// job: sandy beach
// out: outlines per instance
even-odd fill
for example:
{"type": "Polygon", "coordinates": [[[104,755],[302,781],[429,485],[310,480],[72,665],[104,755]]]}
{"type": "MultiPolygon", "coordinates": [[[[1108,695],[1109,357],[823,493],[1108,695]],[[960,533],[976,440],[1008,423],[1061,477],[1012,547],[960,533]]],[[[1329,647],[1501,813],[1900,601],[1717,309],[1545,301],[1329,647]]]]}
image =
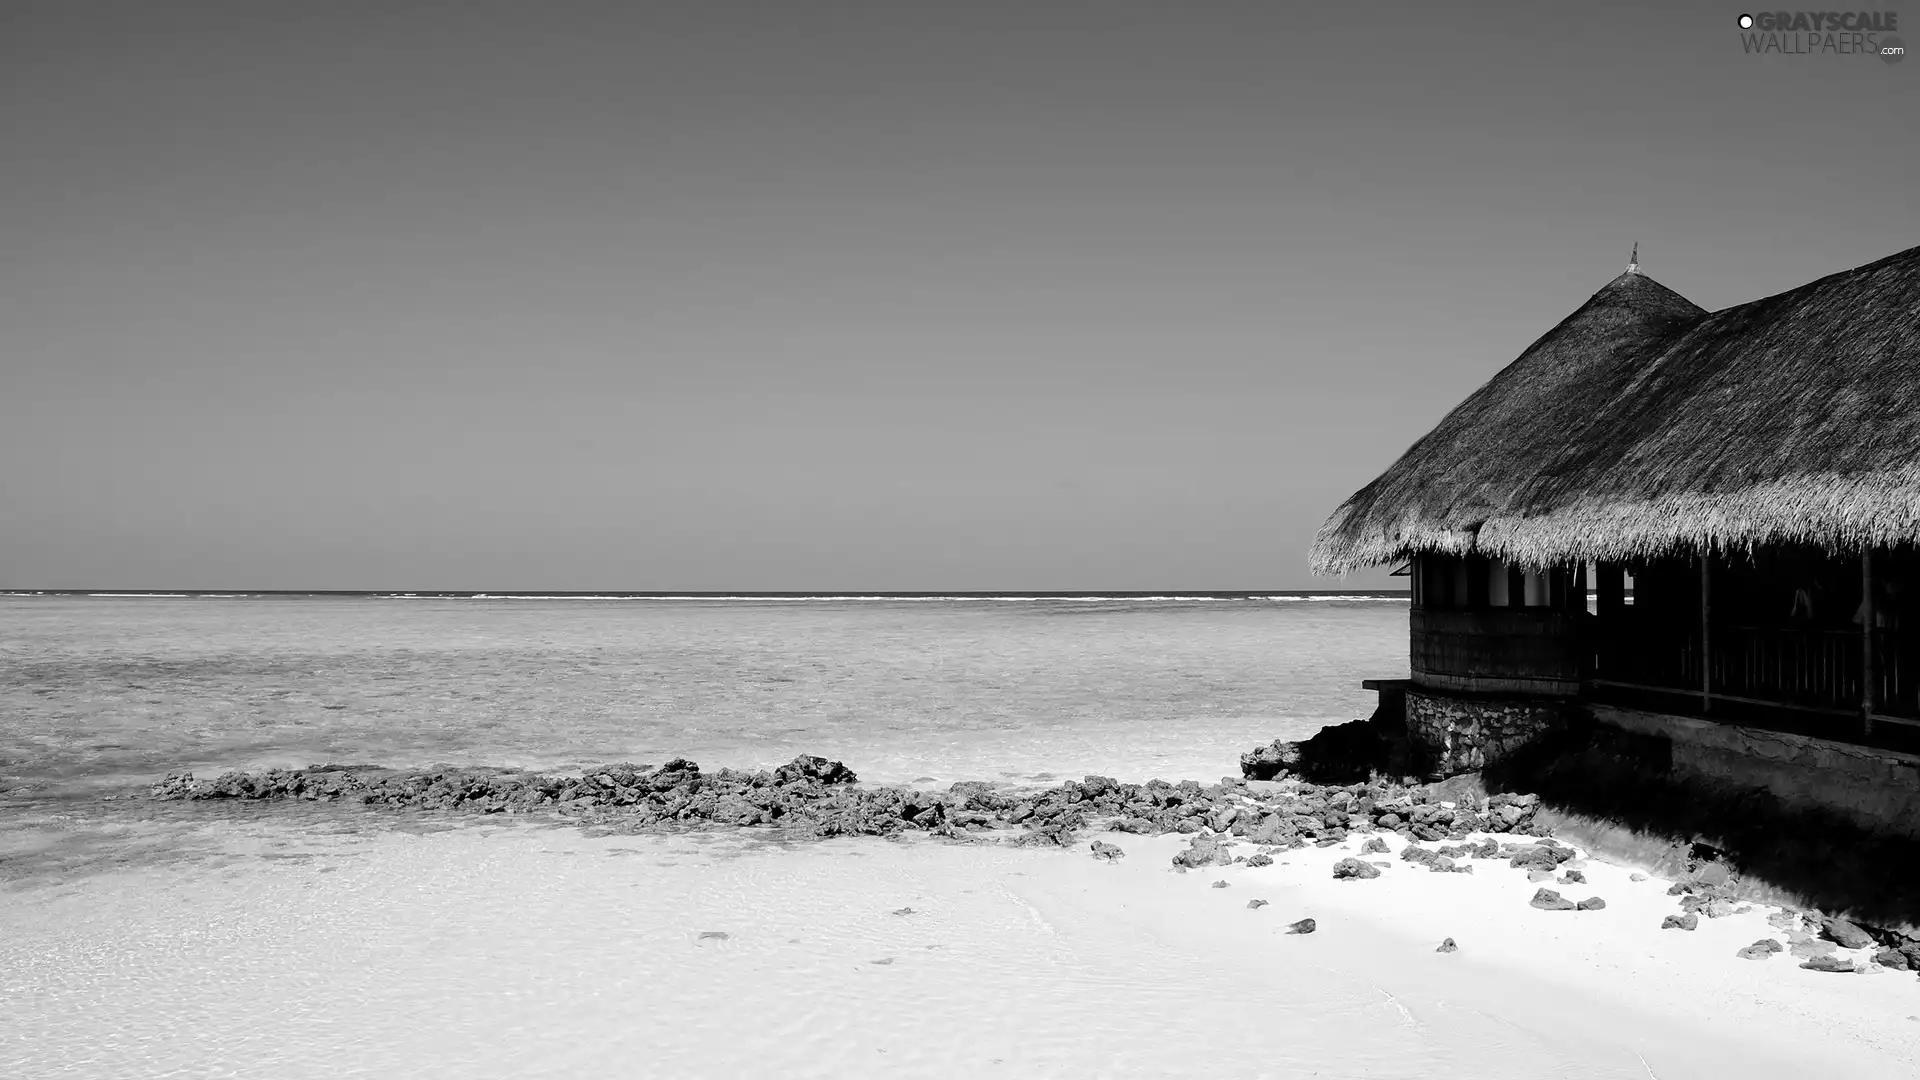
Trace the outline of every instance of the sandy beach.
{"type": "MultiPolygon", "coordinates": [[[[1920,988],[1909,973],[1832,974],[1805,970],[1788,954],[1751,962],[1734,953],[1774,931],[1763,906],[1683,932],[1659,928],[1676,907],[1666,881],[1595,861],[1576,861],[1588,884],[1555,887],[1572,899],[1605,898],[1603,911],[1542,911],[1527,903],[1539,885],[1501,860],[1472,860],[1475,873],[1430,873],[1397,857],[1406,840],[1389,834],[1378,879],[1335,881],[1330,868],[1368,839],[1275,853],[1273,866],[1172,867],[1190,837],[1090,833],[1071,850],[928,837],[784,842],[747,829],[672,836],[600,835],[535,819],[452,817],[283,806],[123,826],[97,839],[139,864],[86,872],[52,863],[8,881],[0,911],[0,958],[9,1018],[0,1035],[0,1072],[11,1077],[304,1076],[607,1076],[1458,1077],[1891,1077],[1911,1075],[1920,1057],[1920,988]],[[1125,850],[1116,861],[1091,856],[1094,839],[1125,850]],[[1287,933],[1310,917],[1314,933],[1287,933]]],[[[10,835],[6,866],[27,865],[31,834],[10,835]]]]}

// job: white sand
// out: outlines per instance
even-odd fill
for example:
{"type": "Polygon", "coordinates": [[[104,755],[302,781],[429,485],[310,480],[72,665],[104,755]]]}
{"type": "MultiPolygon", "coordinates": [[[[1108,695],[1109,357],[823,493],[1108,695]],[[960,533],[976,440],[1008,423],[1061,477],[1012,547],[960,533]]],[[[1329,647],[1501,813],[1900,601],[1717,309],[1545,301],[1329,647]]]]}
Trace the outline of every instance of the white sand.
{"type": "Polygon", "coordinates": [[[494,823],[432,833],[321,837],[270,817],[217,832],[231,860],[156,865],[53,882],[17,879],[0,892],[0,1076],[520,1077],[533,1076],[1487,1077],[1491,1078],[1910,1077],[1920,1056],[1920,980],[1907,973],[1839,975],[1804,971],[1787,955],[1747,962],[1733,952],[1770,932],[1761,909],[1682,932],[1658,929],[1675,904],[1660,880],[1630,884],[1626,870],[1589,862],[1590,886],[1553,886],[1571,898],[1605,897],[1604,912],[1541,912],[1526,905],[1537,886],[1501,862],[1477,861],[1475,874],[1432,874],[1397,860],[1375,881],[1331,881],[1341,847],[1285,853],[1282,865],[1172,872],[1168,859],[1185,838],[1107,836],[1129,855],[1109,865],[1076,851],[865,840],[779,846],[741,838],[590,838],[570,829],[494,823]],[[1285,935],[1285,924],[1310,915],[1320,926],[1311,936],[1285,935]],[[1458,953],[1433,951],[1449,935],[1458,953]]]}

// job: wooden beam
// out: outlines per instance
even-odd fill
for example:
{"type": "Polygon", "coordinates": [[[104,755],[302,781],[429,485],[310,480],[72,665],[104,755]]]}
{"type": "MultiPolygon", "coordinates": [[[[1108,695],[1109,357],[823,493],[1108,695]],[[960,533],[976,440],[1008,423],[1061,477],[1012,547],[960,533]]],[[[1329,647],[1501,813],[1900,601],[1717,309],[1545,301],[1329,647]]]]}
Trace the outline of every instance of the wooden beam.
{"type": "MultiPolygon", "coordinates": [[[[1855,715],[1857,711],[1849,708],[1839,708],[1805,705],[1782,701],[1717,693],[1712,695],[1714,701],[1738,703],[1836,717],[1846,717],[1855,715]]],[[[1587,681],[1590,686],[1613,688],[1678,696],[1697,696],[1699,692],[1682,688],[1657,686],[1617,680],[1595,678],[1587,681]]],[[[1920,720],[1907,720],[1898,722],[1920,725],[1920,720]]],[[[1886,717],[1876,717],[1876,719],[1891,719],[1886,717]]]]}
{"type": "Polygon", "coordinates": [[[1700,697],[1703,712],[1710,712],[1712,703],[1711,672],[1711,562],[1709,550],[1703,547],[1700,557],[1701,623],[1700,675],[1701,679],[1700,697]]]}
{"type": "Polygon", "coordinates": [[[1874,651],[1875,626],[1873,561],[1870,548],[1863,547],[1861,561],[1863,598],[1860,609],[1862,626],[1862,727],[1869,736],[1872,732],[1876,705],[1874,651]]]}

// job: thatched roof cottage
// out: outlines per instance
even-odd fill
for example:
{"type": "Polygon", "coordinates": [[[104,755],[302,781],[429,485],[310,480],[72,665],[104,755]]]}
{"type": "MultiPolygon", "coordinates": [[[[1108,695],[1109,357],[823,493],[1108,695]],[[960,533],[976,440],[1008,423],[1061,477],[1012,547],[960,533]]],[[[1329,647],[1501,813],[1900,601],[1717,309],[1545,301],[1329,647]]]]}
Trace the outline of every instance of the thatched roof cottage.
{"type": "MultiPolygon", "coordinates": [[[[1920,714],[1920,349],[1920,247],[1776,295],[1709,314],[1631,266],[1461,403],[1385,472],[1342,504],[1318,533],[1310,558],[1320,574],[1409,561],[1414,582],[1406,720],[1437,774],[1479,767],[1571,713],[1655,730],[1737,756],[1757,741],[1801,763],[1867,754],[1911,782],[1919,778],[1920,714]]],[[[1920,811],[1919,783],[1903,807],[1920,811]]]]}

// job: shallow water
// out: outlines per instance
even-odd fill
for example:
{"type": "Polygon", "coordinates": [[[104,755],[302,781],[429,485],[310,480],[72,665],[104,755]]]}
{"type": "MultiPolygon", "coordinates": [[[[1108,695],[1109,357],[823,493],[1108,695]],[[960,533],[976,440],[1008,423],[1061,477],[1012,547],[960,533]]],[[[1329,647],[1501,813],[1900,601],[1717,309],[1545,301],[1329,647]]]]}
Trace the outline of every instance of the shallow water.
{"type": "Polygon", "coordinates": [[[1406,673],[1404,601],[628,601],[351,598],[167,598],[2,596],[0,616],[0,786],[51,793],[155,778],[165,772],[342,761],[412,766],[446,763],[561,769],[622,760],[656,764],[683,755],[708,766],[765,767],[811,752],[845,760],[867,780],[1044,779],[1097,772],[1125,779],[1212,779],[1237,771],[1237,755],[1254,744],[1366,715],[1375,701],[1359,680],[1406,673]]]}

